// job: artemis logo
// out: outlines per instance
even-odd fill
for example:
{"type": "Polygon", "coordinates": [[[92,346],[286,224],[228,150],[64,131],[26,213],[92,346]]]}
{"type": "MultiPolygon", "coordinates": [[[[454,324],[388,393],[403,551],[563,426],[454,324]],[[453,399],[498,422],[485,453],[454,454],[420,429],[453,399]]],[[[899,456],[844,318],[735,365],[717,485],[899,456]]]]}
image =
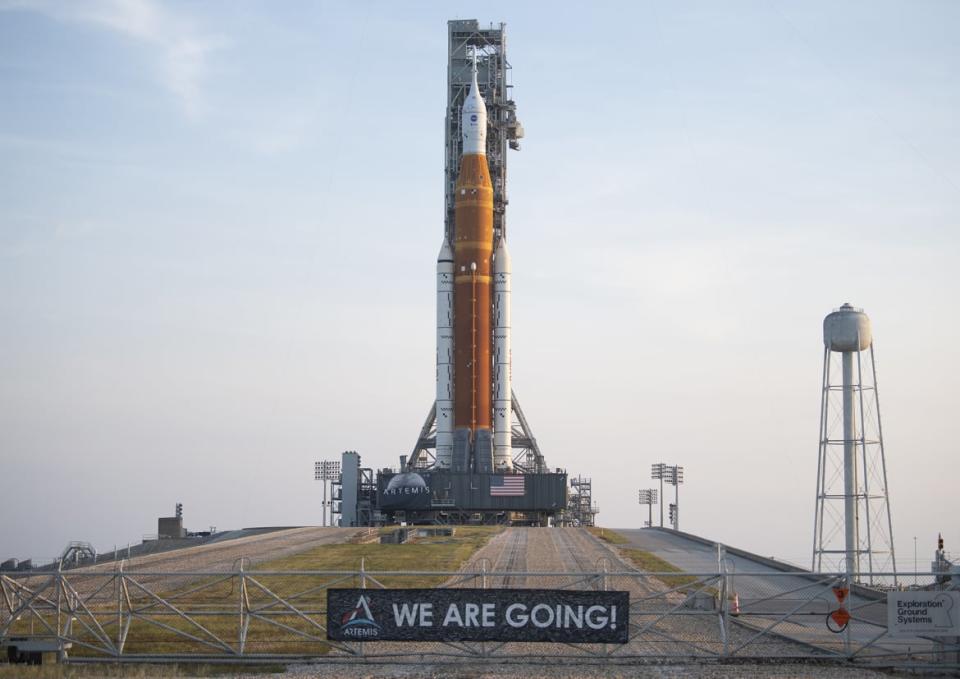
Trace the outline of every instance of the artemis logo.
{"type": "Polygon", "coordinates": [[[343,615],[341,619],[342,631],[344,635],[359,638],[377,638],[380,634],[380,626],[374,619],[369,604],[369,598],[365,595],[361,595],[355,607],[343,615]]]}

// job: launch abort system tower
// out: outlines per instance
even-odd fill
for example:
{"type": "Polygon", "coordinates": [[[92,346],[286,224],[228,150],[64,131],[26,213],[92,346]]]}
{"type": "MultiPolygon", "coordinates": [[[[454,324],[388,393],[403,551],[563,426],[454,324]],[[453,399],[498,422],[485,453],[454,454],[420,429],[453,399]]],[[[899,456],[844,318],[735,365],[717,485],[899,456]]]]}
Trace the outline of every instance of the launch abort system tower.
{"type": "Polygon", "coordinates": [[[544,523],[566,507],[566,473],[550,473],[511,385],[511,264],[506,241],[506,175],[508,149],[518,149],[523,132],[511,97],[504,24],[482,29],[474,19],[448,22],[448,70],[445,127],[444,232],[437,264],[437,361],[436,400],[400,473],[380,472],[378,504],[388,516],[414,522],[544,523]]]}

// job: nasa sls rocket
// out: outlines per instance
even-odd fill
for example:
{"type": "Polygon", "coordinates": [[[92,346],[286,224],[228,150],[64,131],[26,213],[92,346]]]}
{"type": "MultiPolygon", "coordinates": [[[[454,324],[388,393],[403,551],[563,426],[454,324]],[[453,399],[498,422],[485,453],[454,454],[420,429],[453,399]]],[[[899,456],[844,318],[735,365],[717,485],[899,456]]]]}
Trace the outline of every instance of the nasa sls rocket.
{"type": "Polygon", "coordinates": [[[471,87],[463,103],[461,119],[462,151],[459,173],[455,187],[455,210],[453,244],[443,241],[437,263],[437,324],[436,463],[438,468],[461,472],[487,473],[512,470],[510,356],[510,260],[502,233],[494,254],[493,191],[486,154],[487,110],[478,88],[476,61],[474,56],[471,87]]]}

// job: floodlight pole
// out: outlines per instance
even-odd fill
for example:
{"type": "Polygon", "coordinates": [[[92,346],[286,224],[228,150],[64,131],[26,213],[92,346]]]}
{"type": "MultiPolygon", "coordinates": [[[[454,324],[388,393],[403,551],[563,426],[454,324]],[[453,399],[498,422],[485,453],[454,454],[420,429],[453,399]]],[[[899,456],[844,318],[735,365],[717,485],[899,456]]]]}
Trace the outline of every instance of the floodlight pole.
{"type": "Polygon", "coordinates": [[[661,516],[660,523],[661,529],[664,525],[663,508],[665,501],[663,490],[664,479],[675,487],[675,498],[674,509],[671,519],[672,526],[674,530],[679,530],[679,517],[678,486],[682,481],[683,467],[676,465],[668,465],[664,463],[657,463],[652,465],[652,469],[651,478],[660,480],[660,512],[661,516]]]}
{"type": "MultiPolygon", "coordinates": [[[[324,527],[328,525],[327,517],[328,499],[328,483],[332,486],[332,481],[340,479],[340,462],[336,461],[325,460],[315,462],[315,480],[321,480],[323,484],[323,500],[322,523],[324,527]]],[[[332,510],[330,513],[332,521],[332,510]]]]}
{"type": "Polygon", "coordinates": [[[660,505],[660,527],[662,528],[664,525],[664,504],[661,499],[664,497],[663,488],[663,477],[662,472],[659,477],[660,483],[660,495],[661,500],[660,505]]]}
{"type": "Polygon", "coordinates": [[[679,530],[679,486],[683,481],[683,467],[678,465],[674,465],[668,469],[670,469],[671,475],[669,481],[675,486],[675,497],[673,523],[673,530],[679,530]]]}
{"type": "Polygon", "coordinates": [[[674,527],[674,530],[679,530],[679,508],[678,491],[680,483],[677,477],[677,467],[674,467],[675,495],[674,527]]]}
{"type": "Polygon", "coordinates": [[[663,491],[664,474],[666,470],[666,463],[654,463],[651,468],[652,472],[651,477],[653,479],[659,479],[660,483],[660,491],[659,495],[660,501],[660,527],[662,528],[664,524],[663,503],[664,496],[663,491]]]}
{"type": "Polygon", "coordinates": [[[648,527],[653,527],[652,518],[652,506],[657,500],[657,489],[642,489],[638,491],[638,502],[641,504],[648,504],[648,521],[646,525],[648,527]]]}

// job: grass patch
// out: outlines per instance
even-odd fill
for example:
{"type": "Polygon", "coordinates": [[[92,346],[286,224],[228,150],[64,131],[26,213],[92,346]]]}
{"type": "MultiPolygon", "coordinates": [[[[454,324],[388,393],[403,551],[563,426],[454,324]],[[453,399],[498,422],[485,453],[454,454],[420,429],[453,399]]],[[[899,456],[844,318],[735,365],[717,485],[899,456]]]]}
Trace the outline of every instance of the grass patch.
{"type": "MultiPolygon", "coordinates": [[[[341,544],[325,545],[288,557],[259,564],[251,574],[255,575],[256,571],[288,571],[307,570],[316,571],[359,570],[362,560],[366,571],[436,571],[455,572],[480,548],[486,544],[494,535],[502,531],[502,526],[457,526],[453,536],[440,535],[421,537],[405,544],[341,544]]],[[[448,575],[434,576],[388,576],[376,579],[385,586],[410,588],[435,586],[447,579],[448,575]]],[[[298,576],[284,578],[285,582],[295,583],[298,576]]]]}
{"type": "Polygon", "coordinates": [[[658,578],[665,584],[672,588],[696,583],[699,579],[689,575],[685,575],[681,569],[649,552],[634,548],[622,548],[621,553],[628,558],[635,565],[643,571],[650,573],[678,573],[678,575],[659,575],[658,578]]]}
{"type": "Polygon", "coordinates": [[[611,544],[620,545],[629,543],[629,540],[620,534],[612,530],[601,527],[589,527],[588,529],[591,534],[611,544]]]}

